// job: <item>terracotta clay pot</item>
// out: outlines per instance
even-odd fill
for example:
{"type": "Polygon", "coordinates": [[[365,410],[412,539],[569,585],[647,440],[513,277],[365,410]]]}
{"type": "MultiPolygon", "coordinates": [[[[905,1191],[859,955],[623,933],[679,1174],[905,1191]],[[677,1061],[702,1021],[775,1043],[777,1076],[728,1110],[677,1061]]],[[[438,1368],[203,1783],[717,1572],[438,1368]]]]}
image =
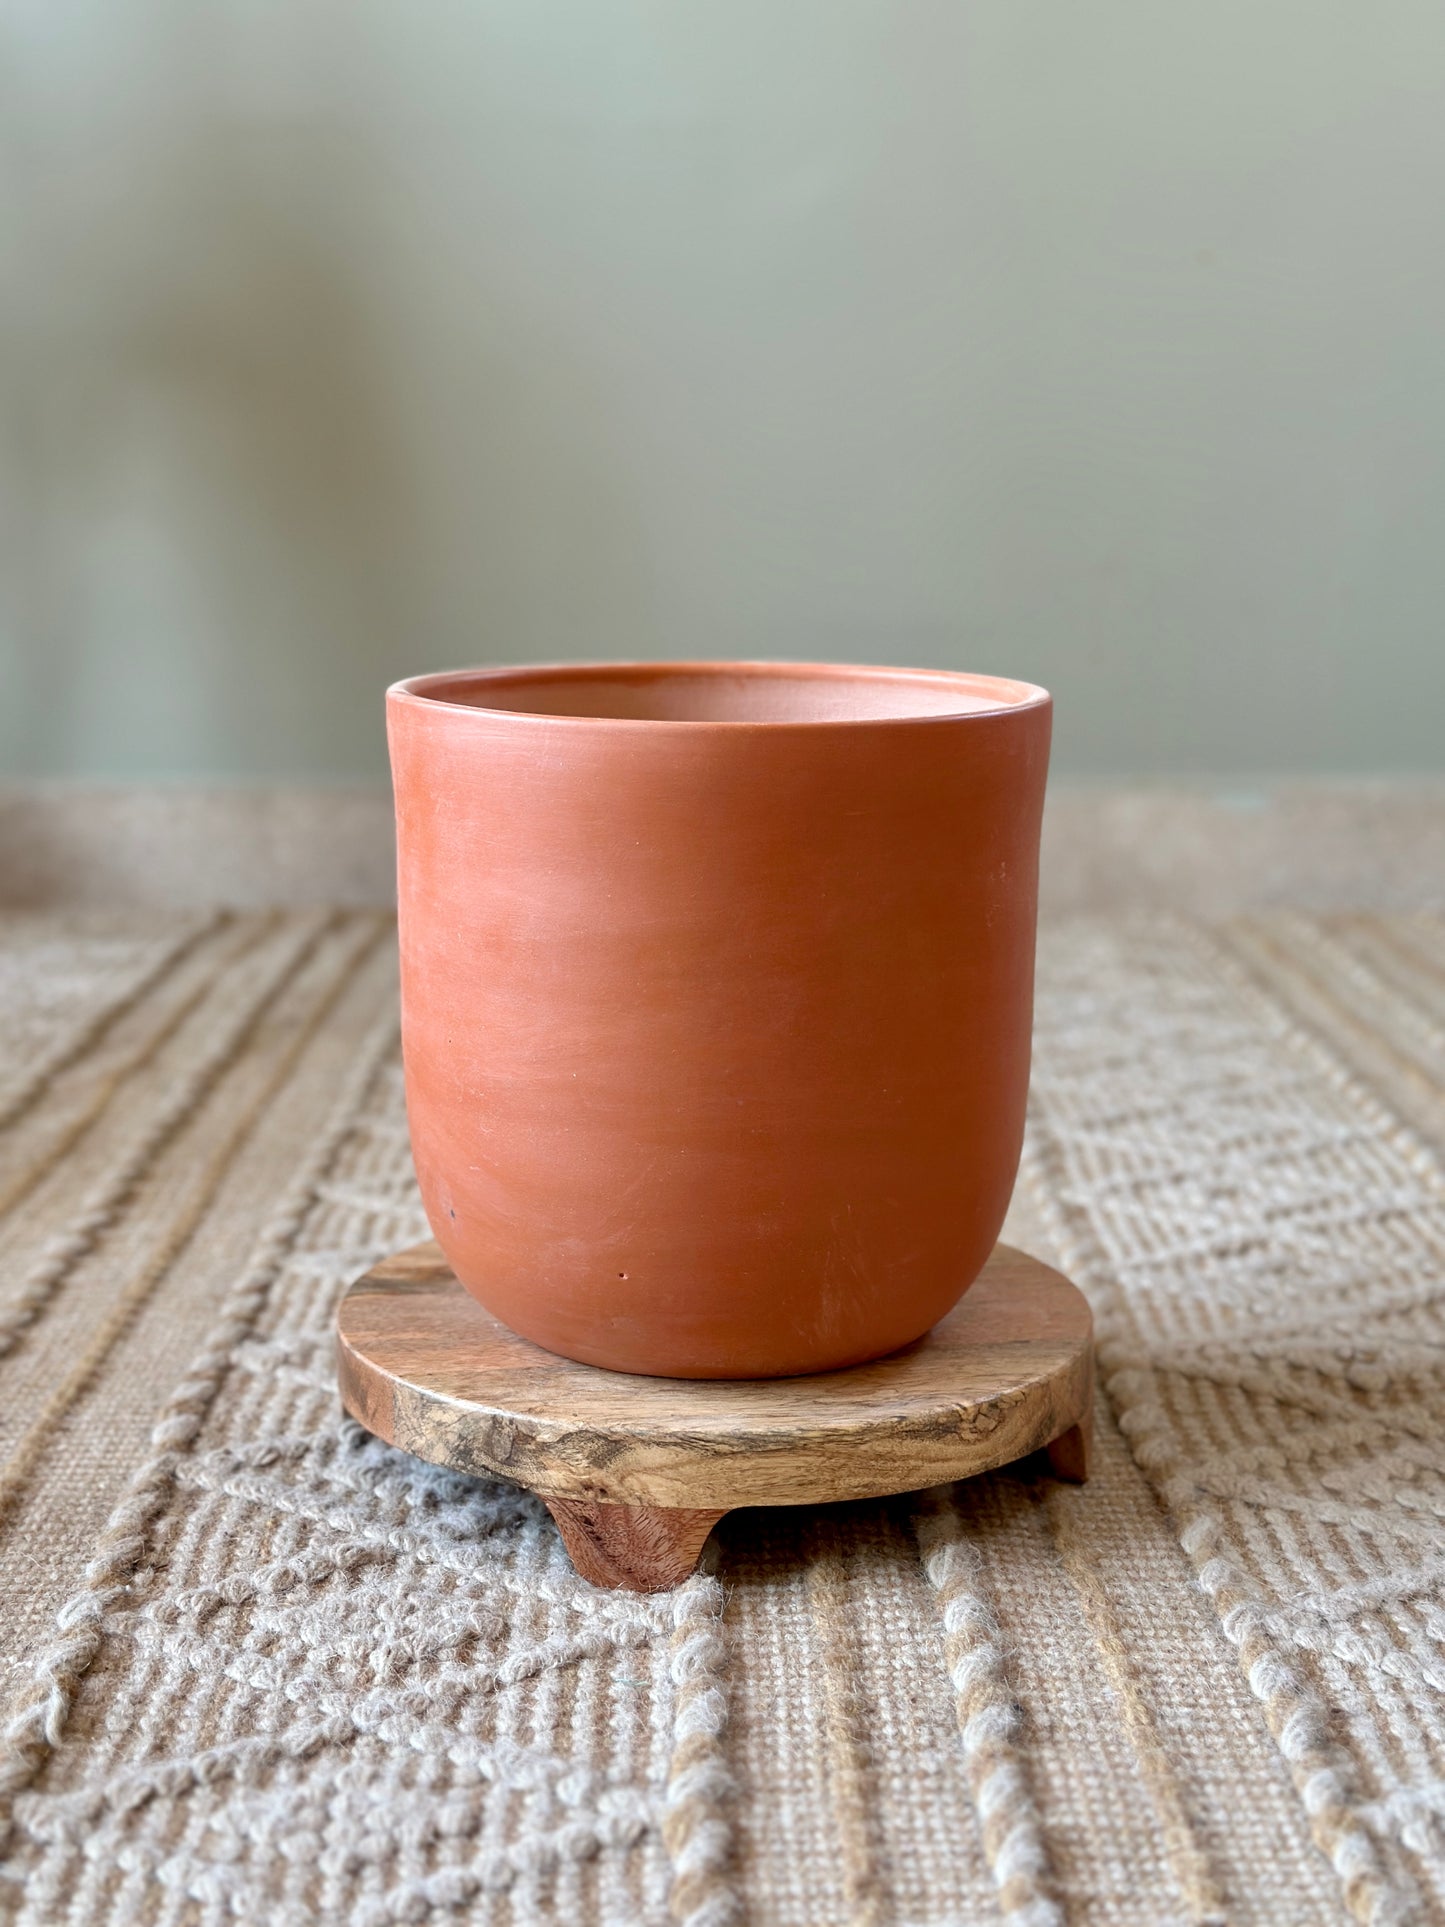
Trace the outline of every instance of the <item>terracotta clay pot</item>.
{"type": "Polygon", "coordinates": [[[397,804],[405,1078],[415,1164],[430,1224],[458,1278],[506,1326],[560,1355],[621,1371],[687,1377],[772,1376],[826,1370],[882,1355],[918,1337],[951,1308],[981,1269],[1002,1225],[1020,1152],[1029,1071],[1038,850],[1051,721],[1049,695],[1028,684],[971,675],[823,665],[700,663],[493,669],[413,678],[388,692],[388,725],[397,804]]]}

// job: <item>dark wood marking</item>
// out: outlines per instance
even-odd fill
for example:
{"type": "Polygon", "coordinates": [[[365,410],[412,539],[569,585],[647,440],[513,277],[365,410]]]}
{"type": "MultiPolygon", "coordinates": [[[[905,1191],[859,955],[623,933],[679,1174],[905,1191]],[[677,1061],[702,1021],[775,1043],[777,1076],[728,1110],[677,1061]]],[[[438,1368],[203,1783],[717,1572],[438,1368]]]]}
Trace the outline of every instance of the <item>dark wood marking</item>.
{"type": "Polygon", "coordinates": [[[1087,1478],[1093,1381],[1092,1323],[1086,1300],[1066,1278],[1031,1257],[1000,1245],[961,1303],[925,1337],[892,1357],[832,1373],[778,1380],[686,1381],[612,1373],[555,1357],[508,1331],[464,1291],[432,1243],[389,1257],[350,1288],[337,1315],[338,1368],[343,1404],[370,1432],[425,1459],[465,1472],[501,1474],[537,1492],[552,1509],[578,1570],[599,1584],[654,1589],[686,1576],[715,1520],[735,1506],[819,1503],[881,1495],[963,1478],[1044,1449],[1058,1477],[1087,1478]]]}
{"type": "Polygon", "coordinates": [[[693,1571],[707,1537],[723,1512],[710,1509],[674,1509],[629,1505],[590,1505],[554,1497],[545,1499],[577,1573],[596,1586],[650,1592],[668,1590],[681,1583],[693,1571]]]}

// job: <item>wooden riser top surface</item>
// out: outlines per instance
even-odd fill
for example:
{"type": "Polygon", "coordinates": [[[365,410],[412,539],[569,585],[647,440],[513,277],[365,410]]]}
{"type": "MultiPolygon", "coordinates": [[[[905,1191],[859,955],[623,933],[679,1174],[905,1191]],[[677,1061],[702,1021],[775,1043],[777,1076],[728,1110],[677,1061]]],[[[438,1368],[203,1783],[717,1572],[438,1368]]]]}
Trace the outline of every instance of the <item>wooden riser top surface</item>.
{"type": "Polygon", "coordinates": [[[465,1293],[434,1243],[424,1243],[382,1261],[348,1290],[337,1315],[339,1376],[344,1405],[372,1433],[422,1458],[465,1472],[502,1474],[546,1498],[578,1504],[708,1509],[829,1502],[910,1490],[995,1468],[1059,1441],[1058,1469],[1068,1474],[1069,1435],[1078,1427],[1083,1454],[1092,1391],[1092,1327],[1088,1304],[1073,1283],[1037,1260],[1001,1244],[961,1303],[924,1338],[883,1360],[827,1374],[777,1380],[699,1381],[626,1376],[563,1360],[512,1334],[465,1293]]]}

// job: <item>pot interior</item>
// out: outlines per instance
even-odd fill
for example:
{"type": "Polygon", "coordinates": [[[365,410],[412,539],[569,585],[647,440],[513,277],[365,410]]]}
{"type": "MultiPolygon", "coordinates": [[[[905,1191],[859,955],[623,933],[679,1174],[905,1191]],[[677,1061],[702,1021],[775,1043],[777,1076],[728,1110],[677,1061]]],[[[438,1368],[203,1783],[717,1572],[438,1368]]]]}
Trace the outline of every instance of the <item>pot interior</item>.
{"type": "Polygon", "coordinates": [[[530,669],[494,669],[419,677],[402,686],[412,695],[452,705],[533,715],[673,723],[805,724],[846,722],[963,714],[1023,706],[1043,700],[1044,692],[1031,685],[1002,678],[941,671],[915,671],[845,665],[720,663],[716,664],[599,664],[530,669]]]}

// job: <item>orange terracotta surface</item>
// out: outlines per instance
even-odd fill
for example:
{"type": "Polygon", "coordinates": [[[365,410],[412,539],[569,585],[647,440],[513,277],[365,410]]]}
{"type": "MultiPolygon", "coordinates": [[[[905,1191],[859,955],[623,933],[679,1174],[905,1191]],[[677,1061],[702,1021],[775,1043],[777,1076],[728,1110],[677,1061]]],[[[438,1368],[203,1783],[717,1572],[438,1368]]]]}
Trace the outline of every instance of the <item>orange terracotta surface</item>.
{"type": "Polygon", "coordinates": [[[1045,691],[997,678],[847,666],[719,663],[476,670],[412,679],[387,694],[397,812],[405,1080],[415,1163],[430,1224],[458,1278],[503,1323],[554,1352],[616,1370],[686,1377],[753,1377],[820,1371],[881,1355],[916,1338],[950,1309],[979,1272],[1002,1226],[1021,1147],[1030,1053],[1038,850],[1051,718],[1045,691]]]}

